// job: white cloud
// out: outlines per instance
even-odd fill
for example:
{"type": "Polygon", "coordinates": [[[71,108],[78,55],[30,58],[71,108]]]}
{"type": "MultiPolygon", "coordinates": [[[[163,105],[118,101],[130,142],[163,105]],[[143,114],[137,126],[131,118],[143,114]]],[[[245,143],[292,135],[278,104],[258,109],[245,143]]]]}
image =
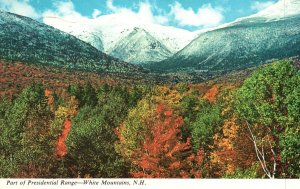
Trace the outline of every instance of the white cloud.
{"type": "Polygon", "coordinates": [[[44,20],[45,22],[45,18],[50,17],[60,17],[67,20],[72,20],[83,21],[88,19],[88,17],[83,16],[78,12],[75,9],[74,4],[70,1],[57,1],[53,4],[56,10],[46,10],[43,14],[44,20]]]}
{"type": "Polygon", "coordinates": [[[122,9],[117,7],[113,5],[113,0],[107,0],[106,3],[107,8],[112,11],[115,12],[121,12],[122,10],[122,9]]]}
{"type": "MultiPolygon", "coordinates": [[[[219,7],[214,7],[210,4],[206,4],[202,6],[196,11],[191,8],[184,8],[177,0],[174,4],[170,5],[171,9],[170,12],[166,12],[158,7],[154,4],[150,4],[147,0],[141,2],[134,8],[136,9],[131,8],[121,7],[115,5],[113,0],[106,0],[106,7],[109,12],[108,14],[115,14],[118,19],[118,22],[125,23],[142,23],[168,25],[172,22],[172,23],[182,27],[191,26],[200,28],[204,28],[213,27],[221,24],[224,18],[222,13],[225,11],[219,7]]],[[[95,8],[89,17],[81,15],[80,13],[76,11],[74,5],[71,0],[62,0],[60,1],[55,1],[53,5],[55,9],[47,10],[43,13],[44,22],[46,23],[46,19],[50,17],[59,17],[66,20],[80,22],[78,21],[83,21],[90,22],[104,14],[99,10],[95,8]]]]}
{"type": "MultiPolygon", "coordinates": [[[[166,24],[169,21],[167,16],[159,15],[154,15],[152,10],[152,6],[147,2],[142,2],[138,5],[138,9],[139,10],[135,11],[129,8],[118,7],[113,4],[113,0],[107,0],[106,3],[107,9],[112,12],[110,13],[117,14],[118,14],[120,19],[124,20],[124,22],[129,21],[138,20],[139,22],[148,23],[166,24]]],[[[66,20],[72,21],[76,20],[77,21],[86,21],[98,18],[102,13],[99,9],[94,9],[93,13],[91,15],[92,18],[89,18],[86,16],[81,15],[80,13],[76,11],[73,3],[69,0],[67,1],[57,1],[53,4],[55,9],[53,10],[48,10],[43,13],[44,20],[45,22],[45,18],[52,17],[58,17],[62,18],[66,20]]]]}
{"type": "Polygon", "coordinates": [[[191,26],[207,28],[219,25],[223,21],[224,17],[222,13],[224,11],[220,8],[213,8],[210,4],[206,4],[200,7],[196,12],[191,8],[190,7],[186,9],[180,3],[176,1],[172,6],[171,4],[171,14],[181,27],[182,26],[191,26]]]}
{"type": "Polygon", "coordinates": [[[0,0],[0,9],[17,14],[33,18],[38,18],[39,16],[39,15],[35,9],[30,5],[30,0],[0,0]]]}
{"type": "Polygon", "coordinates": [[[256,11],[258,12],[263,10],[269,7],[274,4],[276,3],[273,1],[259,2],[261,1],[254,1],[253,3],[252,1],[251,8],[251,9],[256,11]]]}
{"type": "Polygon", "coordinates": [[[100,10],[96,9],[95,8],[92,14],[92,17],[95,18],[96,18],[102,14],[102,12],[100,10]]]}
{"type": "Polygon", "coordinates": [[[109,10],[113,13],[118,14],[123,17],[124,20],[129,20],[133,18],[135,19],[138,18],[141,22],[150,23],[162,24],[166,24],[170,21],[169,20],[168,16],[164,15],[154,15],[152,5],[148,2],[140,2],[138,7],[138,11],[134,11],[134,10],[128,8],[118,7],[113,4],[113,0],[107,0],[106,5],[109,10]]]}

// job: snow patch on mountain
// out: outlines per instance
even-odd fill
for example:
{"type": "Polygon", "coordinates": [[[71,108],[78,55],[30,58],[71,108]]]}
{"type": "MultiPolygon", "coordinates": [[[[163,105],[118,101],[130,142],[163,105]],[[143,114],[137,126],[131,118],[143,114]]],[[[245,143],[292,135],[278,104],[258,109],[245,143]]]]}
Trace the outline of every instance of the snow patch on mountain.
{"type": "Polygon", "coordinates": [[[104,49],[102,41],[102,35],[101,31],[99,31],[95,30],[94,26],[87,20],[84,21],[84,25],[82,22],[73,21],[54,16],[46,16],[48,17],[44,17],[44,23],[74,36],[85,42],[90,44],[95,47],[100,51],[104,51],[104,49]]]}
{"type": "Polygon", "coordinates": [[[132,32],[127,36],[126,36],[122,39],[118,43],[110,54],[115,57],[123,60],[127,62],[136,63],[134,64],[148,63],[144,61],[148,59],[148,62],[158,62],[165,59],[169,58],[172,54],[171,52],[167,50],[167,48],[152,36],[146,31],[144,29],[138,28],[134,28],[134,31],[132,32]]]}
{"type": "Polygon", "coordinates": [[[271,60],[288,58],[299,55],[300,31],[300,0],[280,0],[279,2],[256,14],[238,19],[233,22],[224,24],[215,28],[208,29],[205,31],[199,31],[197,39],[195,39],[183,49],[170,58],[160,63],[150,65],[149,67],[155,70],[168,70],[209,71],[213,74],[219,72],[229,71],[237,69],[242,69],[259,65],[271,60]]]}
{"type": "Polygon", "coordinates": [[[250,18],[264,18],[268,20],[272,20],[281,19],[298,15],[300,14],[300,0],[279,0],[278,2],[263,10],[257,13],[250,16],[238,19],[236,20],[238,21],[250,18]]]}
{"type": "MultiPolygon", "coordinates": [[[[152,54],[156,52],[159,57],[159,61],[163,57],[162,54],[169,56],[169,53],[174,54],[186,46],[197,36],[197,32],[192,32],[182,29],[150,23],[144,23],[137,18],[133,18],[124,24],[124,19],[122,19],[121,14],[111,14],[98,17],[94,19],[75,20],[65,19],[55,16],[46,16],[43,18],[43,22],[65,32],[77,37],[82,40],[94,46],[98,49],[108,54],[119,51],[114,49],[119,47],[119,43],[127,36],[135,30],[135,28],[140,28],[144,30],[158,42],[162,48],[164,48],[162,53],[158,53],[158,51],[150,48],[145,48],[151,51],[146,54],[152,54]]],[[[142,52],[136,55],[136,62],[141,61],[143,57],[142,52]]],[[[130,45],[133,48],[138,48],[143,46],[145,44],[140,44],[136,41],[135,46],[130,45]]],[[[153,61],[148,59],[147,59],[146,56],[144,62],[153,61]]],[[[131,49],[127,49],[129,53],[131,49]]],[[[123,55],[118,56],[116,57],[124,56],[123,55]]]]}
{"type": "Polygon", "coordinates": [[[132,32],[136,27],[141,28],[145,30],[162,43],[172,52],[174,53],[178,51],[188,44],[195,37],[196,33],[192,32],[186,30],[173,27],[159,25],[155,24],[143,23],[136,18],[135,20],[131,20],[125,23],[120,14],[112,14],[98,17],[94,19],[78,20],[80,21],[72,20],[68,20],[53,16],[45,16],[43,19],[44,23],[48,24],[65,32],[74,34],[75,36],[80,35],[84,31],[91,34],[96,34],[100,33],[102,35],[100,37],[103,43],[104,51],[108,52],[125,36],[132,32]]]}

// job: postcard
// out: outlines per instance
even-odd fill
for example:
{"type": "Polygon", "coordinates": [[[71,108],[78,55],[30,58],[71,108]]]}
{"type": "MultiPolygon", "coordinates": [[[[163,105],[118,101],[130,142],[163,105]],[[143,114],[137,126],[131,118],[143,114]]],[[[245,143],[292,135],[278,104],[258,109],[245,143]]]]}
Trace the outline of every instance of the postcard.
{"type": "Polygon", "coordinates": [[[200,1],[186,0],[90,0],[86,1],[68,0],[0,0],[0,189],[45,188],[189,188],[250,188],[257,187],[293,189],[299,187],[300,181],[300,0],[204,0],[200,1]]]}

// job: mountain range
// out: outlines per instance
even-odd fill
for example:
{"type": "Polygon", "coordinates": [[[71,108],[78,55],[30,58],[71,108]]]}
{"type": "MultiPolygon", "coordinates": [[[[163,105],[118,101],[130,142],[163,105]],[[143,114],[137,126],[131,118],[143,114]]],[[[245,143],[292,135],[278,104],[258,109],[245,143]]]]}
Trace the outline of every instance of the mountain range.
{"type": "Polygon", "coordinates": [[[122,15],[116,14],[107,15],[101,16],[95,19],[85,20],[84,22],[73,20],[68,20],[55,16],[46,16],[42,19],[45,24],[50,25],[65,32],[75,36],[102,51],[117,58],[120,58],[124,61],[136,64],[143,64],[149,62],[166,60],[165,59],[170,57],[183,48],[190,42],[193,40],[198,33],[172,27],[155,24],[144,23],[137,18],[134,18],[128,22],[124,23],[122,15]],[[131,54],[137,50],[135,49],[140,49],[142,53],[131,54]],[[133,45],[131,40],[139,42],[133,45]],[[144,40],[140,40],[140,36],[144,36],[144,40]],[[122,49],[119,47],[127,47],[122,49]],[[98,39],[94,40],[96,36],[98,39]]]}
{"type": "Polygon", "coordinates": [[[300,55],[300,0],[281,0],[268,8],[251,16],[238,19],[232,22],[213,28],[191,32],[173,27],[143,23],[136,18],[125,24],[118,14],[105,15],[93,19],[89,19],[84,22],[69,20],[55,16],[47,16],[43,18],[44,24],[29,18],[6,12],[0,11],[0,59],[21,61],[27,63],[40,64],[60,67],[70,69],[92,71],[100,73],[123,73],[127,77],[137,75],[146,74],[158,77],[171,77],[177,80],[194,81],[206,80],[230,72],[258,66],[277,59],[284,59],[300,55]]]}
{"type": "Polygon", "coordinates": [[[118,14],[105,15],[82,23],[70,20],[64,20],[58,17],[45,17],[43,22],[75,36],[92,45],[98,49],[114,57],[133,64],[142,64],[146,67],[154,71],[167,72],[182,70],[189,72],[203,73],[208,72],[223,72],[255,66],[262,64],[269,60],[276,59],[286,58],[299,55],[299,31],[300,0],[280,0],[280,1],[256,14],[246,17],[237,19],[233,22],[225,24],[215,28],[191,32],[181,29],[153,24],[140,23],[138,19],[124,23],[118,14]]]}
{"type": "Polygon", "coordinates": [[[143,72],[142,68],[133,65],[111,57],[85,42],[78,39],[71,35],[32,19],[14,14],[0,11],[0,59],[19,61],[26,63],[48,65],[71,69],[111,73],[120,73],[124,72],[128,73],[143,72]]]}

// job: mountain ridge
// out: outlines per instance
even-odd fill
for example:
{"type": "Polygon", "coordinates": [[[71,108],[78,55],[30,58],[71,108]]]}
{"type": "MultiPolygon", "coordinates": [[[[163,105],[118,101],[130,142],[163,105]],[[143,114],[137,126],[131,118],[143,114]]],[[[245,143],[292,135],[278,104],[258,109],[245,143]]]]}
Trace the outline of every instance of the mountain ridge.
{"type": "MultiPolygon", "coordinates": [[[[86,28],[90,28],[90,33],[98,32],[102,33],[101,38],[103,45],[103,52],[109,54],[114,51],[114,47],[126,36],[127,36],[134,31],[134,28],[141,28],[148,32],[152,36],[163,45],[173,54],[186,46],[196,35],[196,33],[181,29],[167,26],[163,26],[154,24],[147,24],[143,23],[136,18],[129,23],[124,23],[119,14],[113,14],[101,16],[93,20],[85,20],[84,24],[79,21],[77,22],[73,22],[69,20],[63,20],[57,16],[48,17],[50,16],[45,16],[43,20],[45,23],[68,33],[72,33],[69,28],[74,28],[71,30],[82,30],[81,26],[84,25],[86,28]],[[77,27],[77,25],[81,27],[77,27]]],[[[145,63],[151,61],[151,59],[145,59],[145,63]]],[[[78,35],[75,31],[74,36],[78,37],[78,35]]],[[[137,57],[140,59],[144,57],[137,57]]],[[[88,43],[90,42],[86,40],[88,43]]]]}
{"type": "MultiPolygon", "coordinates": [[[[300,8],[297,15],[294,13],[288,16],[276,19],[272,19],[261,17],[262,14],[258,13],[258,17],[252,16],[238,19],[234,22],[228,23],[211,30],[202,33],[188,45],[170,58],[161,62],[152,64],[147,67],[153,70],[161,72],[165,71],[170,72],[191,72],[204,74],[209,77],[228,72],[257,66],[276,59],[284,59],[300,55],[300,8]]],[[[277,7],[278,3],[269,8],[277,7]]],[[[293,0],[289,2],[295,2],[293,0]]]]}
{"type": "Polygon", "coordinates": [[[226,58],[236,53],[234,60],[242,59],[238,63],[242,64],[243,61],[252,61],[248,66],[257,65],[273,58],[287,58],[298,55],[300,54],[300,48],[296,45],[300,43],[300,17],[295,18],[290,18],[291,24],[295,29],[286,30],[286,20],[282,21],[274,21],[274,22],[250,24],[246,22],[241,22],[231,26],[203,33],[198,38],[194,40],[186,47],[169,59],[157,64],[158,68],[168,70],[177,67],[181,68],[196,67],[200,68],[204,71],[209,69],[216,68],[217,65],[221,64],[225,67],[230,65],[230,60],[226,58]],[[288,34],[293,35],[290,40],[288,34]],[[269,52],[267,51],[271,51],[269,55],[263,55],[269,52]],[[266,44],[261,44],[263,40],[266,44]],[[272,28],[274,32],[270,31],[272,28]],[[286,51],[279,51],[284,49],[286,51]],[[291,53],[288,51],[294,51],[291,53]],[[262,56],[268,56],[265,58],[262,56]]]}
{"type": "Polygon", "coordinates": [[[39,22],[30,18],[7,12],[1,11],[0,14],[0,55],[2,59],[12,60],[16,60],[30,63],[55,66],[65,68],[112,73],[139,72],[143,71],[143,69],[139,67],[117,60],[99,51],[94,47],[87,43],[82,41],[71,35],[39,22]]]}

